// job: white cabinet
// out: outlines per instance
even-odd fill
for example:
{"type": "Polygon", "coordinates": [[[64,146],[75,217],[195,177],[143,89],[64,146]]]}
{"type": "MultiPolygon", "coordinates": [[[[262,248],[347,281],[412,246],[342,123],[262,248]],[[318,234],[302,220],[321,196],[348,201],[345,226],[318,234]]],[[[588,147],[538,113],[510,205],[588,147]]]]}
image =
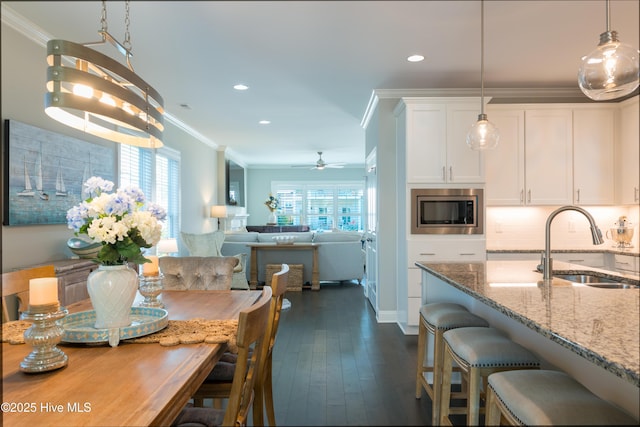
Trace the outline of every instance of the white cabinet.
{"type": "Polygon", "coordinates": [[[527,204],[538,205],[563,205],[572,203],[572,117],[571,110],[567,108],[537,108],[525,110],[525,180],[526,188],[524,196],[527,204]]]}
{"type": "Polygon", "coordinates": [[[571,204],[573,200],[572,110],[566,106],[548,105],[496,105],[489,108],[488,117],[500,131],[500,140],[496,149],[486,153],[486,189],[488,206],[511,205],[560,205],[571,204]]]}
{"type": "Polygon", "coordinates": [[[484,161],[482,152],[471,150],[466,143],[466,134],[469,127],[476,122],[480,108],[479,99],[473,98],[403,98],[396,109],[397,123],[397,143],[405,145],[405,162],[406,183],[484,183],[484,161]]]}
{"type": "Polygon", "coordinates": [[[488,113],[488,119],[498,128],[500,136],[498,145],[494,150],[490,150],[485,153],[486,179],[485,198],[487,206],[511,206],[524,204],[525,200],[524,195],[525,190],[524,173],[525,168],[524,147],[524,137],[525,121],[524,109],[501,106],[495,108],[491,105],[491,109],[488,113]]]}
{"type": "Polygon", "coordinates": [[[578,205],[610,205],[614,203],[614,133],[615,105],[611,104],[606,106],[575,107],[573,111],[573,151],[574,173],[573,179],[574,203],[578,205]]]}
{"type": "Polygon", "coordinates": [[[637,205],[640,201],[640,174],[639,169],[640,149],[639,98],[637,95],[635,98],[625,101],[620,105],[618,129],[619,129],[619,136],[616,147],[615,159],[615,163],[618,167],[616,179],[616,200],[621,204],[630,204],[637,205]]]}
{"type": "Polygon", "coordinates": [[[610,254],[609,262],[610,260],[610,269],[622,273],[629,273],[640,274],[640,258],[631,255],[615,254],[610,254]]]}

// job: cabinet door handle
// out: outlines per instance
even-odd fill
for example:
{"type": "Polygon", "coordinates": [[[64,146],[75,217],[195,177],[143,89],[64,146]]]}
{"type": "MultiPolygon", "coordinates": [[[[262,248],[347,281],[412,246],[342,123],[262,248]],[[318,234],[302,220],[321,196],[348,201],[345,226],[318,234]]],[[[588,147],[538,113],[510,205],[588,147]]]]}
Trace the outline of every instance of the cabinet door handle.
{"type": "Polygon", "coordinates": [[[575,202],[580,203],[580,189],[577,189],[577,201],[575,202]]]}
{"type": "Polygon", "coordinates": [[[476,255],[475,253],[459,253],[460,256],[471,256],[476,255]]]}
{"type": "Polygon", "coordinates": [[[451,167],[450,165],[449,170],[449,180],[452,181],[453,181],[452,165],[451,167]]]}
{"type": "Polygon", "coordinates": [[[529,188],[528,193],[528,203],[532,202],[531,201],[531,191],[529,188]]]}
{"type": "Polygon", "coordinates": [[[420,253],[421,256],[433,256],[437,254],[434,253],[420,253]]]}
{"type": "Polygon", "coordinates": [[[634,187],[634,202],[636,202],[640,201],[640,189],[638,187],[634,187]]]}
{"type": "Polygon", "coordinates": [[[524,189],[521,189],[520,194],[520,202],[521,204],[524,203],[524,189]]]}
{"type": "Polygon", "coordinates": [[[446,181],[446,168],[444,165],[442,168],[442,177],[443,181],[446,181]]]}
{"type": "Polygon", "coordinates": [[[571,263],[578,263],[583,262],[586,260],[582,259],[569,259],[568,262],[571,263]]]}

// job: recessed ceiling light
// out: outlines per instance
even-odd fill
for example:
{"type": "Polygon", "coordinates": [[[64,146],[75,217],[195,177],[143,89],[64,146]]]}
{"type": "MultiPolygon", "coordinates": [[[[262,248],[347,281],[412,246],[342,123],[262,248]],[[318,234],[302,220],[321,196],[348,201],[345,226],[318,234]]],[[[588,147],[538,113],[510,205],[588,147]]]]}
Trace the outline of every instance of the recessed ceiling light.
{"type": "Polygon", "coordinates": [[[232,87],[235,89],[241,91],[247,90],[249,87],[243,84],[237,84],[232,87]]]}
{"type": "Polygon", "coordinates": [[[415,54],[410,56],[406,59],[410,62],[419,62],[424,60],[425,59],[423,55],[415,54]]]}
{"type": "Polygon", "coordinates": [[[260,124],[266,125],[271,123],[271,121],[267,120],[260,120],[259,123],[260,124]]]}

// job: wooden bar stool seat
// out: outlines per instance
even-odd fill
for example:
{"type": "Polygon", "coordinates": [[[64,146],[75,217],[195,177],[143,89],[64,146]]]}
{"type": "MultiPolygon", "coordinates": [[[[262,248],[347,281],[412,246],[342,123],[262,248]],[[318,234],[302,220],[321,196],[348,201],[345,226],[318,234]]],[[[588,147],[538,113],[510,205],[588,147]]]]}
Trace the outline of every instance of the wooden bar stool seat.
{"type": "Polygon", "coordinates": [[[638,425],[638,421],[592,393],[573,378],[563,372],[547,370],[527,370],[496,373],[489,376],[486,411],[486,425],[499,425],[501,420],[513,425],[638,425]]]}
{"type": "Polygon", "coordinates": [[[442,335],[445,331],[456,328],[473,326],[482,327],[490,326],[485,320],[471,313],[463,305],[443,302],[426,304],[420,308],[416,386],[416,398],[421,399],[423,387],[432,401],[432,415],[434,423],[439,419],[439,387],[435,386],[441,382],[442,363],[444,351],[442,335]],[[426,359],[428,348],[428,334],[434,335],[433,365],[429,365],[426,359]],[[433,387],[427,379],[426,373],[433,373],[433,387]]]}
{"type": "Polygon", "coordinates": [[[444,348],[444,355],[442,367],[442,372],[440,414],[440,425],[451,425],[449,414],[467,414],[467,425],[478,425],[481,405],[481,389],[486,390],[487,377],[492,373],[518,369],[539,369],[540,363],[538,358],[528,350],[511,340],[502,333],[494,328],[477,327],[467,327],[447,331],[443,334],[444,348]],[[451,397],[451,381],[453,362],[457,364],[464,379],[466,380],[468,391],[466,408],[452,408],[450,403],[451,397]]]}

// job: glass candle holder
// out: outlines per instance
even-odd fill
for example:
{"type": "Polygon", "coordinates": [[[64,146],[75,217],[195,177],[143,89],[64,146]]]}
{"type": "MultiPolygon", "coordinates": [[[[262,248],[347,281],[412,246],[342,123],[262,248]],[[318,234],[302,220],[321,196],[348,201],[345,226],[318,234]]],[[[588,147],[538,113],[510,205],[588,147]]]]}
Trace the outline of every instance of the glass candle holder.
{"type": "Polygon", "coordinates": [[[164,304],[157,297],[162,293],[163,287],[163,274],[159,271],[157,275],[139,275],[139,292],[145,298],[138,305],[142,307],[164,308],[164,304]]]}
{"type": "Polygon", "coordinates": [[[20,364],[21,371],[28,373],[36,373],[45,372],[61,368],[67,365],[68,361],[67,355],[56,346],[61,340],[64,333],[61,321],[68,313],[67,309],[56,304],[29,306],[29,310],[21,314],[21,319],[32,321],[32,326],[24,332],[25,343],[31,345],[34,349],[20,364]]]}

